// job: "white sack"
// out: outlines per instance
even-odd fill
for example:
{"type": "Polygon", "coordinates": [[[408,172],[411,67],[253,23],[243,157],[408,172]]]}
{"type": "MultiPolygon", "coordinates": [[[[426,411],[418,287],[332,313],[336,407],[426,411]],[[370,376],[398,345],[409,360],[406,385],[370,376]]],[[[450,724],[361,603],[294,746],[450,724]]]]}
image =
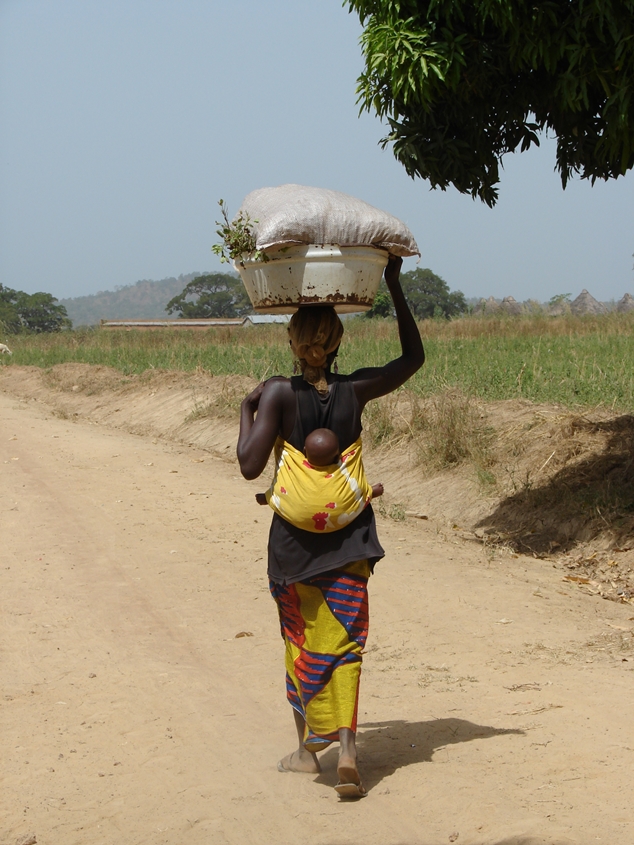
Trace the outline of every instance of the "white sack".
{"type": "Polygon", "coordinates": [[[331,190],[288,184],[273,188],[264,188],[251,192],[245,199],[239,211],[249,217],[256,240],[257,249],[264,250],[291,244],[337,244],[341,246],[373,246],[382,248],[395,255],[404,256],[420,255],[416,242],[410,230],[397,218],[347,194],[331,190]]]}

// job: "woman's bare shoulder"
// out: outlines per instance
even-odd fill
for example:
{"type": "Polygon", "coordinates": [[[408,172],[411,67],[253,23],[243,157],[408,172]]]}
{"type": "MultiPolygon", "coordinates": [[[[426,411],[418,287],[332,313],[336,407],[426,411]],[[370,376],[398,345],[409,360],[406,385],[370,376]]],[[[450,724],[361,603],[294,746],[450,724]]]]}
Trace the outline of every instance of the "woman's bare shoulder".
{"type": "Polygon", "coordinates": [[[279,389],[280,386],[285,386],[290,388],[291,384],[291,379],[280,375],[276,375],[268,378],[264,381],[264,385],[265,389],[279,389]]]}
{"type": "Polygon", "coordinates": [[[283,399],[289,397],[292,393],[291,379],[283,376],[273,376],[266,380],[263,387],[263,397],[265,396],[274,401],[277,399],[283,399]]]}

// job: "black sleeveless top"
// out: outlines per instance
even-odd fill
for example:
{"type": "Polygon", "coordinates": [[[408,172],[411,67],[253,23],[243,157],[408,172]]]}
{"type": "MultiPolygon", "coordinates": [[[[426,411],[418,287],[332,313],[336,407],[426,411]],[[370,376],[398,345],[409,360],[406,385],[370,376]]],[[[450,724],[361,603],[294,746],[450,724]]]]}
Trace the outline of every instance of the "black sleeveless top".
{"type": "MultiPolygon", "coordinates": [[[[319,534],[299,529],[274,513],[269,536],[268,553],[268,573],[271,580],[277,583],[290,584],[308,579],[326,571],[339,568],[357,560],[369,559],[371,567],[386,554],[378,541],[375,519],[372,508],[369,504],[358,517],[342,529],[326,534],[319,534]]],[[[322,396],[300,376],[291,378],[291,385],[296,397],[296,422],[287,442],[303,452],[305,437],[317,428],[328,428],[337,433],[342,451],[359,437],[362,428],[360,411],[353,384],[346,376],[336,375],[327,396],[322,396]]]]}
{"type": "Polygon", "coordinates": [[[295,394],[297,410],[295,424],[288,442],[301,452],[304,448],[305,437],[317,428],[328,428],[338,436],[340,449],[344,450],[360,437],[362,428],[358,403],[352,382],[345,376],[337,376],[331,384],[327,395],[323,396],[301,376],[291,378],[291,386],[295,394]]]}

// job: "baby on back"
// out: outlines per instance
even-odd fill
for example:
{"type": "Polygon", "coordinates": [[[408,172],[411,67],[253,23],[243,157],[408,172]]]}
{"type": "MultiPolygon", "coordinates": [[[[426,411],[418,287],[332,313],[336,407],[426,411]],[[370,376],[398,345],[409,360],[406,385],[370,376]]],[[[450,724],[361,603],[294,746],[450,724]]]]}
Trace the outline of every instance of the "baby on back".
{"type": "Polygon", "coordinates": [[[305,439],[305,444],[304,453],[308,461],[312,466],[319,467],[325,467],[337,463],[340,459],[341,455],[338,437],[332,430],[324,428],[313,430],[305,439]]]}
{"type": "MultiPolygon", "coordinates": [[[[337,435],[330,429],[323,428],[312,431],[305,439],[304,454],[308,463],[313,467],[322,468],[338,464],[341,458],[341,453],[339,441],[337,435]]],[[[384,491],[383,485],[379,483],[372,486],[372,499],[382,495],[384,491]]],[[[266,493],[258,493],[254,495],[259,505],[267,505],[266,493]]]]}

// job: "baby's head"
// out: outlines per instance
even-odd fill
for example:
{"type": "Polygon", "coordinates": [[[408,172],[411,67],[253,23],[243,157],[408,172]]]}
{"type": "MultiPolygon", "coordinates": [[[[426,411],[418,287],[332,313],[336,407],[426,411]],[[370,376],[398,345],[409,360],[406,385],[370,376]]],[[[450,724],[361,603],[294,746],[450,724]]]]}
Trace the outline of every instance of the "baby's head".
{"type": "Polygon", "coordinates": [[[313,430],[305,439],[305,447],[304,451],[307,459],[310,464],[316,467],[324,467],[338,462],[340,457],[340,449],[337,435],[331,430],[324,428],[313,430]]]}

